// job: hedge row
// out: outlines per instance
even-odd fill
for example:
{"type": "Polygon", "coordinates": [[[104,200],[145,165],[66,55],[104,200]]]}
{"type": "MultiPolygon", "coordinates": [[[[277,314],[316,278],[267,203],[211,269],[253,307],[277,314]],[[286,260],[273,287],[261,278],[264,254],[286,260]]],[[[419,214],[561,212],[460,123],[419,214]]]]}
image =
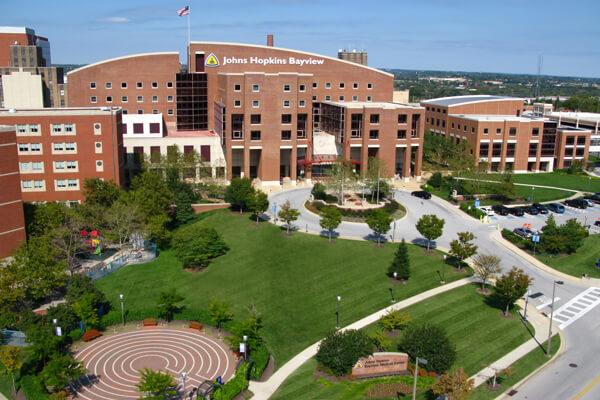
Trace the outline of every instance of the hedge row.
{"type": "Polygon", "coordinates": [[[20,380],[20,385],[22,389],[24,394],[28,400],[48,400],[49,394],[42,386],[35,376],[29,375],[24,375],[20,380]]]}
{"type": "Polygon", "coordinates": [[[236,372],[236,375],[222,386],[222,396],[217,396],[215,392],[215,398],[226,400],[231,400],[235,397],[242,392],[248,388],[249,382],[245,377],[247,368],[248,368],[249,364],[243,363],[236,372]]]}
{"type": "Polygon", "coordinates": [[[533,249],[534,245],[532,241],[529,239],[522,238],[522,237],[516,234],[511,230],[504,228],[501,233],[504,239],[505,239],[511,242],[521,248],[529,249],[533,249]]]}
{"type": "MultiPolygon", "coordinates": [[[[374,208],[364,210],[354,209],[338,208],[343,217],[355,217],[366,218],[372,215],[376,209],[374,208]]],[[[405,209],[396,200],[390,200],[386,202],[382,209],[391,216],[395,212],[400,209],[405,209]]],[[[319,213],[324,207],[331,206],[328,204],[326,204],[321,201],[313,201],[312,205],[319,213]]]]}
{"type": "Polygon", "coordinates": [[[475,205],[465,202],[464,202],[460,204],[460,208],[461,210],[475,218],[479,219],[481,216],[485,216],[485,213],[478,209],[473,206],[475,205]]]}

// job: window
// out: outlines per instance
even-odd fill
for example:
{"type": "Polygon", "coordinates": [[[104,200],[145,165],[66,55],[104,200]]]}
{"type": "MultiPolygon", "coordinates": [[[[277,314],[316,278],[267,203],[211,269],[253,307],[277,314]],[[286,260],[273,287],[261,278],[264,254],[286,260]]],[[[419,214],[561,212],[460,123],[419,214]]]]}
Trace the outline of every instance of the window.
{"type": "Polygon", "coordinates": [[[78,187],[78,180],[76,179],[69,179],[68,182],[68,187],[78,187]]]}
{"type": "Polygon", "coordinates": [[[33,152],[41,152],[41,144],[39,143],[31,143],[30,146],[30,150],[33,152]]]}
{"type": "Polygon", "coordinates": [[[96,103],[97,101],[97,97],[95,96],[91,96],[90,98],[90,102],[92,103],[96,103]]]}
{"type": "Polygon", "coordinates": [[[331,96],[327,95],[326,97],[325,95],[325,100],[328,101],[332,100],[331,99],[331,96]]]}
{"type": "Polygon", "coordinates": [[[241,107],[241,100],[234,100],[234,107],[241,107]]]}
{"type": "Polygon", "coordinates": [[[160,133],[160,123],[150,123],[149,125],[150,133],[152,133],[156,134],[160,133]]]}
{"type": "Polygon", "coordinates": [[[256,141],[262,140],[261,139],[261,131],[251,131],[251,135],[250,139],[256,141]]]}
{"type": "Polygon", "coordinates": [[[127,102],[128,101],[128,97],[126,96],[122,96],[122,102],[127,102]]]}
{"type": "Polygon", "coordinates": [[[286,92],[290,92],[291,88],[290,90],[290,86],[289,84],[285,84],[284,86],[283,84],[283,91],[286,92]]]}
{"type": "Polygon", "coordinates": [[[463,127],[463,131],[466,132],[467,131],[467,127],[465,124],[463,127]]]}
{"type": "Polygon", "coordinates": [[[299,107],[305,107],[305,100],[300,100],[299,103],[299,107]]]}
{"type": "Polygon", "coordinates": [[[72,124],[64,124],[64,131],[67,132],[73,132],[74,130],[74,125],[72,124]]]}
{"type": "Polygon", "coordinates": [[[154,95],[152,97],[152,102],[158,102],[158,96],[154,95]]]}
{"type": "Polygon", "coordinates": [[[241,91],[241,84],[234,84],[234,91],[238,91],[237,92],[241,91]]]}
{"type": "Polygon", "coordinates": [[[354,95],[352,97],[352,101],[355,102],[359,101],[358,100],[358,96],[354,95]]]}
{"type": "Polygon", "coordinates": [[[252,91],[255,92],[259,92],[260,89],[260,85],[258,84],[253,84],[252,87],[252,91]]]}
{"type": "Polygon", "coordinates": [[[167,88],[173,88],[173,82],[167,82],[167,88]]]}
{"type": "Polygon", "coordinates": [[[397,133],[397,139],[406,139],[406,130],[398,130],[397,133]]]}
{"type": "Polygon", "coordinates": [[[355,82],[354,84],[353,82],[353,89],[358,89],[359,88],[359,84],[355,82]]]}
{"type": "Polygon", "coordinates": [[[292,122],[292,115],[290,114],[282,114],[281,117],[281,124],[291,124],[292,122]]]}
{"type": "Polygon", "coordinates": [[[108,103],[112,102],[112,96],[106,96],[106,102],[110,102],[108,103]]]}
{"type": "MultiPolygon", "coordinates": [[[[42,171],[43,169],[43,163],[41,162],[33,162],[32,165],[32,169],[35,171],[42,171]]],[[[35,183],[34,184],[35,186],[35,183]]]]}
{"type": "MultiPolygon", "coordinates": [[[[461,125],[459,123],[457,126],[458,131],[459,130],[461,129],[461,125]]],[[[439,122],[439,119],[438,120],[439,122]]]]}
{"type": "Polygon", "coordinates": [[[25,189],[31,189],[33,186],[33,182],[31,181],[22,181],[22,188],[25,189]]]}
{"type": "Polygon", "coordinates": [[[112,83],[110,82],[106,82],[105,85],[106,89],[112,89],[112,83]]]}
{"type": "Polygon", "coordinates": [[[159,110],[157,109],[153,109],[152,112],[152,114],[158,114],[159,112],[159,110]]]}
{"type": "Polygon", "coordinates": [[[259,114],[252,114],[250,119],[250,123],[253,124],[261,124],[261,115],[259,114]]]}
{"type": "Polygon", "coordinates": [[[168,115],[173,115],[173,109],[168,109],[168,115]]]}
{"type": "Polygon", "coordinates": [[[137,102],[143,102],[143,96],[137,96],[137,102]]]}
{"type": "Polygon", "coordinates": [[[121,87],[122,89],[126,89],[127,87],[127,82],[121,82],[121,87]]]}
{"type": "Polygon", "coordinates": [[[578,136],[577,139],[577,145],[585,145],[586,141],[586,138],[583,136],[578,136]]]}
{"type": "Polygon", "coordinates": [[[367,89],[372,89],[373,87],[372,83],[367,83],[367,89]]]}
{"type": "Polygon", "coordinates": [[[143,114],[143,110],[142,109],[138,109],[137,112],[137,114],[143,114]]]}
{"type": "Polygon", "coordinates": [[[260,104],[259,100],[253,100],[252,102],[252,106],[253,108],[257,108],[261,105],[260,104]]]}
{"type": "Polygon", "coordinates": [[[151,84],[152,88],[158,88],[158,82],[152,82],[151,84]]]}
{"type": "Polygon", "coordinates": [[[329,89],[331,88],[331,84],[330,82],[326,82],[325,87],[327,88],[325,89],[329,89]]]}
{"type": "Polygon", "coordinates": [[[62,132],[62,126],[59,124],[52,124],[52,132],[54,133],[58,133],[62,132]]]}
{"type": "Polygon", "coordinates": [[[372,96],[367,96],[366,99],[367,102],[371,102],[372,100],[372,96]]]}
{"type": "Polygon", "coordinates": [[[25,125],[17,125],[17,133],[26,133],[27,129],[27,126],[25,125]]]}
{"type": "Polygon", "coordinates": [[[75,143],[73,142],[68,142],[66,143],[65,144],[65,151],[75,151],[76,149],[75,143]]]}
{"type": "Polygon", "coordinates": [[[373,124],[379,124],[379,114],[371,114],[370,117],[370,123],[373,124]]]}
{"type": "Polygon", "coordinates": [[[346,88],[345,87],[345,83],[341,82],[339,84],[339,88],[342,89],[346,88]]]}
{"type": "Polygon", "coordinates": [[[140,89],[144,87],[143,86],[142,82],[136,82],[136,88],[140,89]]]}
{"type": "Polygon", "coordinates": [[[291,140],[291,130],[284,130],[282,131],[281,132],[281,140],[291,140]]]}
{"type": "Polygon", "coordinates": [[[136,134],[143,134],[144,132],[143,127],[143,123],[134,123],[133,126],[133,133],[136,134]]]}
{"type": "Polygon", "coordinates": [[[533,128],[532,131],[532,136],[537,136],[535,137],[539,136],[539,128],[533,128]]]}
{"type": "Polygon", "coordinates": [[[513,136],[513,137],[517,135],[517,128],[515,127],[510,127],[509,130],[509,136],[513,136]]]}
{"type": "Polygon", "coordinates": [[[339,101],[344,101],[344,96],[342,95],[340,96],[339,97],[339,101]]]}
{"type": "Polygon", "coordinates": [[[305,92],[306,90],[306,85],[304,84],[300,84],[299,87],[299,91],[301,92],[305,92]]]}
{"type": "Polygon", "coordinates": [[[484,128],[483,133],[485,134],[483,135],[487,135],[489,132],[488,128],[484,128]]]}
{"type": "Polygon", "coordinates": [[[64,188],[68,185],[67,184],[66,180],[56,180],[56,187],[59,188],[64,188]]]}
{"type": "Polygon", "coordinates": [[[312,98],[313,101],[317,101],[317,96],[315,95],[313,95],[312,98]]]}
{"type": "Polygon", "coordinates": [[[26,171],[30,169],[30,163],[28,162],[20,162],[20,170],[22,171],[26,171]]]}
{"type": "Polygon", "coordinates": [[[312,85],[313,88],[317,88],[318,87],[318,83],[317,82],[313,82],[312,85]]]}
{"type": "Polygon", "coordinates": [[[501,134],[502,133],[502,129],[501,128],[497,128],[496,133],[497,134],[501,134]]]}
{"type": "Polygon", "coordinates": [[[398,124],[406,124],[407,122],[407,115],[405,114],[399,114],[398,117],[398,124]]]}
{"type": "Polygon", "coordinates": [[[92,89],[96,89],[96,82],[90,82],[90,88],[92,89]]]}
{"type": "Polygon", "coordinates": [[[290,107],[290,101],[288,100],[284,100],[283,103],[283,107],[290,107]]]}
{"type": "MultiPolygon", "coordinates": [[[[446,126],[446,122],[445,120],[441,120],[442,128],[445,128],[446,126]]],[[[466,126],[465,129],[466,131],[466,126]]]]}
{"type": "Polygon", "coordinates": [[[515,153],[516,143],[507,143],[506,152],[506,157],[514,157],[515,153]]]}
{"type": "Polygon", "coordinates": [[[471,133],[474,134],[475,133],[475,129],[473,126],[471,129],[471,133]]]}
{"type": "Polygon", "coordinates": [[[35,124],[37,125],[29,125],[30,134],[31,133],[38,133],[39,131],[39,125],[35,124]]]}
{"type": "Polygon", "coordinates": [[[53,150],[56,151],[62,151],[64,148],[63,143],[53,143],[53,150]]]}
{"type": "Polygon", "coordinates": [[[479,157],[487,158],[489,155],[489,143],[480,143],[480,146],[479,157]]]}
{"type": "Polygon", "coordinates": [[[167,101],[169,102],[173,102],[173,97],[174,96],[170,95],[168,96],[167,97],[167,101]]]}
{"type": "Polygon", "coordinates": [[[77,169],[77,161],[67,161],[66,164],[66,168],[69,169],[73,169],[71,170],[77,169]]]}
{"type": "Polygon", "coordinates": [[[529,146],[529,157],[536,157],[537,155],[538,143],[530,143],[529,146]]]}
{"type": "Polygon", "coordinates": [[[378,139],[379,137],[379,130],[370,130],[369,134],[369,138],[372,139],[378,139]]]}

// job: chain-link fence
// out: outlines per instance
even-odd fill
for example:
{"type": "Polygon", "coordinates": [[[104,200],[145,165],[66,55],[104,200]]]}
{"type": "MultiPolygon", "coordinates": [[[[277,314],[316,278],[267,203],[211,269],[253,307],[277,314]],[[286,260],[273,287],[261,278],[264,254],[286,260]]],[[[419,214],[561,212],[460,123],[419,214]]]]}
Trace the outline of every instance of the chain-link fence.
{"type": "Polygon", "coordinates": [[[0,335],[1,343],[8,345],[24,347],[30,345],[26,341],[25,333],[19,331],[5,330],[0,330],[0,335]]]}
{"type": "Polygon", "coordinates": [[[127,265],[143,263],[151,261],[156,258],[157,254],[156,245],[150,242],[145,242],[143,248],[134,253],[126,254],[108,263],[102,265],[90,271],[85,274],[91,277],[92,281],[95,281],[116,271],[127,265]]]}

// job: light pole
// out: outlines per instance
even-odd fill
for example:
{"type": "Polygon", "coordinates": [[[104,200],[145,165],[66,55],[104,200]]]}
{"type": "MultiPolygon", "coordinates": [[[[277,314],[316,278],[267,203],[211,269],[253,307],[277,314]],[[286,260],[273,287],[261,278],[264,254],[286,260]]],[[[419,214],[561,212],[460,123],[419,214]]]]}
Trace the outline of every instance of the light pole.
{"type": "Polygon", "coordinates": [[[396,219],[394,219],[393,226],[392,241],[393,244],[395,237],[396,222],[396,219]]]}
{"type": "Polygon", "coordinates": [[[247,360],[247,341],[248,337],[245,335],[243,336],[244,344],[244,360],[247,360]]]}
{"type": "Polygon", "coordinates": [[[119,295],[120,299],[121,306],[122,318],[122,325],[125,326],[124,317],[124,295],[122,294],[119,295]]]}
{"type": "Polygon", "coordinates": [[[57,319],[53,319],[52,321],[54,326],[54,334],[57,335],[57,319]]]}
{"type": "Polygon", "coordinates": [[[394,280],[392,290],[392,302],[395,302],[395,291],[397,276],[398,275],[397,272],[394,272],[393,274],[394,280]]]}
{"type": "Polygon", "coordinates": [[[552,297],[551,314],[549,322],[548,339],[547,351],[546,355],[547,357],[551,357],[551,352],[550,354],[551,346],[551,339],[552,325],[554,308],[555,294],[556,284],[563,285],[564,283],[563,281],[559,281],[555,280],[553,284],[553,293],[552,297]]]}
{"type": "Polygon", "coordinates": [[[530,294],[531,294],[529,289],[528,288],[526,295],[526,302],[523,316],[523,320],[526,321],[527,321],[527,310],[528,302],[530,294]]]}
{"type": "Polygon", "coordinates": [[[182,373],[182,389],[183,395],[185,398],[185,382],[187,373],[184,370],[182,373]]]}
{"type": "Polygon", "coordinates": [[[337,306],[338,304],[337,313],[337,329],[341,328],[340,327],[340,321],[339,323],[340,317],[340,308],[341,296],[337,296],[337,306]]]}
{"type": "Polygon", "coordinates": [[[415,370],[414,379],[413,396],[413,400],[417,399],[416,398],[417,379],[418,373],[418,366],[420,361],[423,365],[425,365],[429,362],[427,360],[422,358],[416,357],[415,370]]]}
{"type": "Polygon", "coordinates": [[[444,253],[443,258],[443,262],[442,277],[441,284],[445,284],[445,269],[446,259],[447,257],[444,253]]]}
{"type": "Polygon", "coordinates": [[[535,186],[532,186],[532,191],[531,198],[532,204],[534,201],[534,194],[535,186]]]}

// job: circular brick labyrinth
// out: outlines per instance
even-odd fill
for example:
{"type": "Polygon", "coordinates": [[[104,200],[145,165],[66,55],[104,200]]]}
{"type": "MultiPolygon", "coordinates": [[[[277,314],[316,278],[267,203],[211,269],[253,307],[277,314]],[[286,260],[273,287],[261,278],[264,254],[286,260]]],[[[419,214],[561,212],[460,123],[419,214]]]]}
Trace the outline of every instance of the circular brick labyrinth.
{"type": "Polygon", "coordinates": [[[232,354],[224,343],[192,329],[157,328],[153,327],[123,332],[99,338],[92,342],[75,354],[75,358],[83,362],[87,370],[87,376],[82,377],[72,388],[78,399],[93,400],[123,400],[138,399],[140,395],[135,386],[139,381],[140,375],[138,371],[146,367],[156,370],[168,371],[175,379],[180,388],[181,382],[181,373],[186,371],[186,393],[206,380],[213,380],[220,376],[226,381],[232,376],[235,366],[235,361],[232,354]]]}

